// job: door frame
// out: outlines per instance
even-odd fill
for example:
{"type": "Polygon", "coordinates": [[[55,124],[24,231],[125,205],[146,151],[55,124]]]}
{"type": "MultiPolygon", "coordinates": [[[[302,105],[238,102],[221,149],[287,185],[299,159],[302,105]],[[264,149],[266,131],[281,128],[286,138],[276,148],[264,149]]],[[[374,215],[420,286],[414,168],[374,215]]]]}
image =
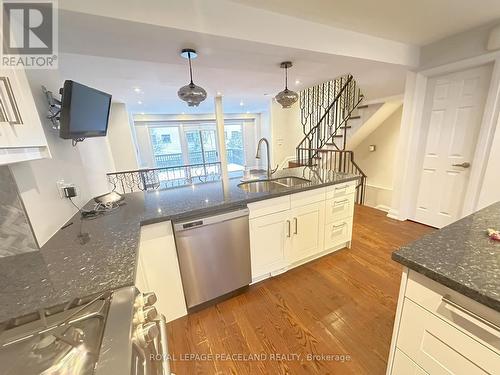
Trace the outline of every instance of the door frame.
{"type": "Polygon", "coordinates": [[[423,131],[423,113],[428,80],[433,77],[452,73],[477,67],[488,64],[493,64],[493,68],[478,137],[473,158],[471,162],[476,168],[472,168],[464,198],[461,216],[466,216],[476,210],[495,131],[498,122],[500,110],[500,52],[495,52],[416,72],[407,72],[399,143],[394,165],[395,171],[392,205],[387,217],[399,220],[407,220],[413,216],[418,190],[419,173],[418,162],[425,146],[422,140],[426,135],[423,131]]]}

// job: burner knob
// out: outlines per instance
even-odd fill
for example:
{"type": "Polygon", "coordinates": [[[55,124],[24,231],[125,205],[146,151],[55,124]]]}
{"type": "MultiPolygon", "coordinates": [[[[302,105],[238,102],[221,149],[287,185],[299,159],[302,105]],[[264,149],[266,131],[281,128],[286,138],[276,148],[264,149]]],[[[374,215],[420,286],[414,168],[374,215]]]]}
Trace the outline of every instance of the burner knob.
{"type": "Polygon", "coordinates": [[[138,295],[136,299],[136,306],[144,306],[153,305],[157,300],[156,294],[153,292],[146,292],[148,293],[143,293],[138,295]]]}
{"type": "Polygon", "coordinates": [[[145,307],[140,307],[136,312],[134,318],[134,323],[137,324],[143,323],[151,321],[156,318],[158,314],[156,308],[153,306],[143,306],[145,307]]]}
{"type": "Polygon", "coordinates": [[[157,337],[159,336],[159,330],[157,324],[153,322],[142,324],[141,324],[137,327],[136,332],[136,337],[139,342],[142,346],[146,346],[151,342],[157,337]]]}

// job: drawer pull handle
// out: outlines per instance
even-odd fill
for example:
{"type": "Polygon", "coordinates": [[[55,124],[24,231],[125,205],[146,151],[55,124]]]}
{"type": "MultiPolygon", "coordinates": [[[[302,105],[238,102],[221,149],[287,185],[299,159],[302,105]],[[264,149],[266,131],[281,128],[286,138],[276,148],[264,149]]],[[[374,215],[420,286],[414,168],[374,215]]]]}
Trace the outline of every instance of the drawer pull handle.
{"type": "Polygon", "coordinates": [[[333,225],[332,228],[333,231],[337,230],[344,227],[346,225],[345,221],[344,223],[337,225],[333,225]]]}
{"type": "Polygon", "coordinates": [[[442,302],[449,305],[467,315],[493,329],[497,331],[500,331],[500,326],[474,313],[468,310],[462,306],[451,300],[450,300],[448,296],[443,296],[442,298],[442,302]]]}
{"type": "Polygon", "coordinates": [[[339,206],[343,205],[342,206],[346,204],[349,200],[350,199],[345,199],[341,201],[335,201],[333,204],[333,206],[339,206]]]}

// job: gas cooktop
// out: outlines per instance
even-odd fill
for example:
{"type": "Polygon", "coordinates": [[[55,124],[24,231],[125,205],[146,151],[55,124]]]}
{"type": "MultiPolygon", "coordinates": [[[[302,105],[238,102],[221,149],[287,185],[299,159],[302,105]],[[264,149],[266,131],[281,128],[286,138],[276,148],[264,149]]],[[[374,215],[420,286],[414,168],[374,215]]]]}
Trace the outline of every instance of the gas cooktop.
{"type": "Polygon", "coordinates": [[[62,305],[4,323],[0,327],[0,373],[4,375],[36,374],[47,375],[92,375],[98,358],[110,301],[110,292],[98,296],[76,301],[68,305],[62,305]]]}

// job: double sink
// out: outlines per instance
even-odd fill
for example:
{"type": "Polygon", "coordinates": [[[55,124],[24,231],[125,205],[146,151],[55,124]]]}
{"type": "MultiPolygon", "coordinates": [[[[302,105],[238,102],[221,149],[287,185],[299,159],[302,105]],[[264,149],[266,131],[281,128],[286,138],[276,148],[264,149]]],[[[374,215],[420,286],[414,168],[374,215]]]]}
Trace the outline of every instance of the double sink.
{"type": "Polygon", "coordinates": [[[303,178],[292,176],[287,176],[278,178],[270,179],[264,179],[248,181],[242,183],[237,186],[246,192],[253,193],[272,192],[276,191],[280,191],[300,185],[305,184],[311,182],[310,180],[303,178]]]}

